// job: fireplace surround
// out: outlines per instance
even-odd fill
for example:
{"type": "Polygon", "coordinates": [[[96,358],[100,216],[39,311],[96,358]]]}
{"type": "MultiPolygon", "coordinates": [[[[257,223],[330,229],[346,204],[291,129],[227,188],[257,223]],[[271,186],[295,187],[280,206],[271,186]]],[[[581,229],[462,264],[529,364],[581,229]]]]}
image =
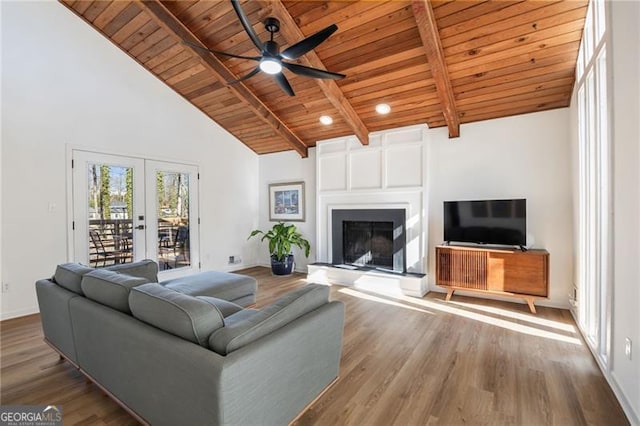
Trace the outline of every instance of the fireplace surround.
{"type": "MultiPolygon", "coordinates": [[[[421,298],[427,291],[427,280],[424,274],[427,263],[427,223],[428,199],[426,191],[427,149],[427,125],[420,125],[370,133],[368,146],[363,146],[352,136],[337,138],[316,142],[316,240],[315,245],[316,263],[308,266],[308,279],[312,282],[341,285],[364,289],[377,289],[421,298]],[[337,210],[371,210],[376,214],[385,209],[398,209],[402,215],[397,225],[391,227],[399,235],[394,235],[393,244],[403,244],[393,248],[393,268],[383,266],[375,267],[368,266],[360,267],[345,265],[342,234],[333,241],[334,226],[342,231],[343,225],[337,225],[333,213],[337,210]]],[[[378,263],[380,255],[373,253],[388,243],[372,244],[370,255],[363,258],[362,253],[347,253],[347,260],[378,263]]],[[[386,222],[390,220],[365,219],[361,221],[386,222]]],[[[382,230],[382,238],[389,232],[382,230]]],[[[365,227],[365,232],[375,233],[365,227]]],[[[346,219],[357,222],[361,219],[346,219]]]]}
{"type": "Polygon", "coordinates": [[[331,216],[332,264],[351,264],[381,268],[403,273],[407,271],[406,266],[406,213],[405,209],[332,209],[331,216]]]}

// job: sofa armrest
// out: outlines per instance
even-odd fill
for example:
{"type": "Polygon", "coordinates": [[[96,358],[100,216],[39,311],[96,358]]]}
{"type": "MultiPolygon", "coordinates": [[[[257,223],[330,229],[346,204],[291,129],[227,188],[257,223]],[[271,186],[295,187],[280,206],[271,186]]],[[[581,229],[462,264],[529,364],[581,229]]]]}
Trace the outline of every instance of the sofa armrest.
{"type": "Polygon", "coordinates": [[[221,411],[223,415],[222,424],[254,424],[259,418],[261,424],[287,424],[292,420],[330,384],[337,378],[341,355],[344,320],[344,303],[337,301],[333,301],[325,304],[271,333],[225,356],[225,365],[221,375],[221,411]]]}
{"type": "Polygon", "coordinates": [[[209,338],[209,347],[220,354],[225,355],[251,343],[267,335],[328,302],[329,298],[329,286],[314,284],[308,284],[283,296],[244,320],[236,322],[213,332],[209,338]]]}
{"type": "Polygon", "coordinates": [[[37,281],[35,285],[43,331],[44,335],[48,342],[67,357],[71,362],[77,363],[76,349],[72,331],[72,323],[69,308],[69,302],[75,298],[81,298],[83,297],[60,286],[49,279],[43,279],[37,281]]]}

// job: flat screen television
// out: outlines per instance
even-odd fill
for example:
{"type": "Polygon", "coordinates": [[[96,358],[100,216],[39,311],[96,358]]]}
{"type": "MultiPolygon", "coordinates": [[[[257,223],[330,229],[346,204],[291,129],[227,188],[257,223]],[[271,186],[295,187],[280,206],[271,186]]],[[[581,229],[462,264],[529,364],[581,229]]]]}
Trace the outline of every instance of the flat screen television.
{"type": "Polygon", "coordinates": [[[504,200],[444,201],[444,241],[449,242],[458,242],[518,246],[522,248],[526,245],[526,199],[508,199],[504,200]]]}

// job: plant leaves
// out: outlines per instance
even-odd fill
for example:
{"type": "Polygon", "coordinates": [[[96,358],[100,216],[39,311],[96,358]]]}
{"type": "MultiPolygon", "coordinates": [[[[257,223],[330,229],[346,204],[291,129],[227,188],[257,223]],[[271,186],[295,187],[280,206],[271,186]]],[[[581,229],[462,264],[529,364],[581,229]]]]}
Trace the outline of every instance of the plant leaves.
{"type": "Polygon", "coordinates": [[[283,261],[287,255],[291,253],[292,245],[304,250],[305,257],[308,257],[310,252],[310,243],[302,235],[294,224],[287,225],[283,222],[277,222],[270,230],[266,232],[259,230],[253,230],[248,238],[260,234],[264,234],[260,241],[269,240],[269,253],[276,258],[277,261],[283,261]]]}

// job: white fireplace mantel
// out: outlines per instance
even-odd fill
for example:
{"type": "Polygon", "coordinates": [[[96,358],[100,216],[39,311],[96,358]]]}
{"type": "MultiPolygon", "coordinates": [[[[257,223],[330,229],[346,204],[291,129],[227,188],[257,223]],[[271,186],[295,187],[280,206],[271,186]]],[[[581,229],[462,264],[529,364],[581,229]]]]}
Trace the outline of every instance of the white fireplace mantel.
{"type": "Polygon", "coordinates": [[[370,209],[389,208],[406,209],[406,235],[407,241],[406,256],[407,272],[425,273],[427,263],[426,254],[427,228],[426,159],[427,153],[426,126],[412,126],[383,132],[371,133],[369,146],[362,146],[355,137],[339,138],[318,142],[316,160],[316,183],[317,232],[316,249],[318,262],[331,263],[331,218],[333,209],[370,209]]]}

